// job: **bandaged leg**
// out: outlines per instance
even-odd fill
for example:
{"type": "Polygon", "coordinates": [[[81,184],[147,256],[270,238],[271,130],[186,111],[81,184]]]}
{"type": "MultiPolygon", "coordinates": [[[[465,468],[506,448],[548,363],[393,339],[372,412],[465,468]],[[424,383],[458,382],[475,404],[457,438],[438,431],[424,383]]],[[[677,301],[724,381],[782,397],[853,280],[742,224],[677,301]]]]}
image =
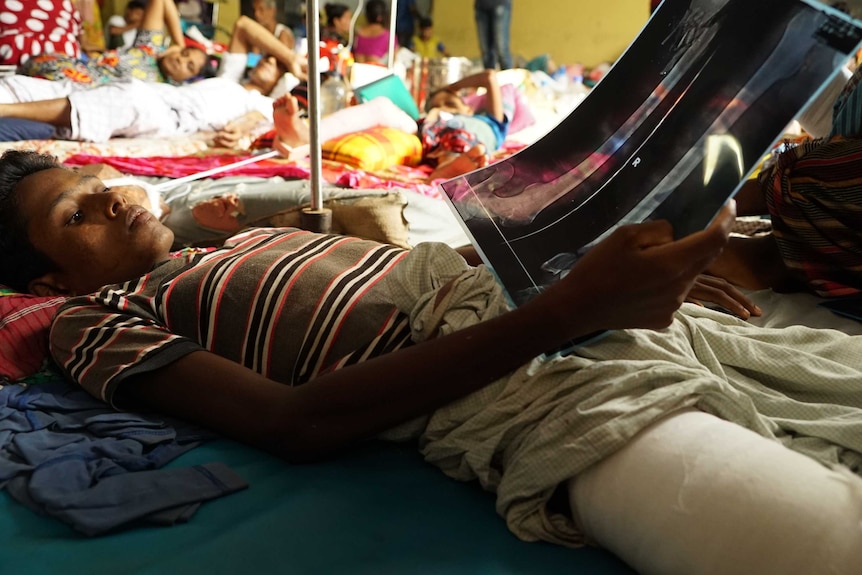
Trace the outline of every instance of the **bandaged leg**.
{"type": "Polygon", "coordinates": [[[862,480],[845,469],[833,470],[739,426],[700,411],[690,410],[668,417],[642,431],[625,448],[579,475],[569,483],[569,494],[577,523],[592,541],[613,552],[643,574],[782,574],[858,574],[862,568],[862,480]]]}

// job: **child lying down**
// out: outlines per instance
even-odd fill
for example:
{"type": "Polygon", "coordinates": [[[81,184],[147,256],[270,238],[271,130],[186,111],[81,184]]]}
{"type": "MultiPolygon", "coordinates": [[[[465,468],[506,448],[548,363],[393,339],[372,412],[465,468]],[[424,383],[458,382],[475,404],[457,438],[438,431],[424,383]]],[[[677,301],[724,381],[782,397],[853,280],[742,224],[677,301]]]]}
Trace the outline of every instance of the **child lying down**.
{"type": "Polygon", "coordinates": [[[416,442],[426,459],[457,480],[476,480],[497,495],[497,509],[517,537],[574,546],[590,543],[606,546],[643,573],[857,573],[862,555],[862,478],[862,339],[835,331],[803,328],[765,329],[698,306],[681,306],[699,275],[725,247],[734,212],[728,205],[709,228],[675,241],[668,223],[659,221],[620,228],[581,259],[566,277],[520,308],[510,309],[495,279],[483,266],[472,267],[447,246],[425,243],[410,251],[374,242],[289,229],[248,231],[228,240],[221,249],[169,258],[173,235],[156,218],[95,178],[58,167],[50,156],[8,151],[0,160],[0,227],[4,249],[0,282],[38,294],[69,295],[51,330],[51,353],[69,376],[97,397],[119,407],[144,407],[182,417],[295,462],[326,457],[368,437],[416,442]],[[616,330],[569,355],[547,358],[541,353],[596,330],[616,330]]]}

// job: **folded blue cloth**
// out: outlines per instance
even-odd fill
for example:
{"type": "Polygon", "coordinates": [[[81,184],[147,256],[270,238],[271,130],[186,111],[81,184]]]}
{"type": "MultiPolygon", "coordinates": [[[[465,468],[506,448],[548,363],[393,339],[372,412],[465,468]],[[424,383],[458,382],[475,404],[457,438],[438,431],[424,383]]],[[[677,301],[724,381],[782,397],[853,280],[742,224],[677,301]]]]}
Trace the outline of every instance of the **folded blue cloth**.
{"type": "Polygon", "coordinates": [[[0,118],[0,141],[17,141],[35,139],[51,139],[54,135],[55,129],[53,125],[47,123],[30,120],[15,118],[0,118]]]}
{"type": "Polygon", "coordinates": [[[4,488],[17,500],[39,513],[59,518],[86,535],[96,535],[139,521],[162,524],[170,524],[188,520],[201,502],[243,489],[248,485],[225,465],[216,463],[177,469],[159,469],[171,460],[213,436],[210,432],[179,421],[151,415],[115,411],[58,376],[56,380],[32,385],[11,384],[0,387],[0,488],[4,488]]]}

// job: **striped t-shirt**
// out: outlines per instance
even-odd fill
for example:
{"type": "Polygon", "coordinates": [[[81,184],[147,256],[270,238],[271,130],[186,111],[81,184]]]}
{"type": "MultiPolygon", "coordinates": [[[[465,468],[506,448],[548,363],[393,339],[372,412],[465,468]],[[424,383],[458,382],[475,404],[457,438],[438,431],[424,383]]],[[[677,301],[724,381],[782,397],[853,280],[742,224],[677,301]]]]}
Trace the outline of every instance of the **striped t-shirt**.
{"type": "Polygon", "coordinates": [[[343,236],[318,234],[292,229],[260,229],[234,236],[222,248],[206,253],[191,253],[161,263],[145,276],[120,285],[107,286],[94,294],[70,299],[58,313],[52,326],[51,349],[57,363],[90,393],[110,403],[119,383],[128,376],[160,368],[193,351],[204,349],[241,364],[276,381],[298,386],[324,372],[401,348],[411,342],[407,317],[396,309],[383,283],[387,275],[407,253],[400,248],[343,236]]]}

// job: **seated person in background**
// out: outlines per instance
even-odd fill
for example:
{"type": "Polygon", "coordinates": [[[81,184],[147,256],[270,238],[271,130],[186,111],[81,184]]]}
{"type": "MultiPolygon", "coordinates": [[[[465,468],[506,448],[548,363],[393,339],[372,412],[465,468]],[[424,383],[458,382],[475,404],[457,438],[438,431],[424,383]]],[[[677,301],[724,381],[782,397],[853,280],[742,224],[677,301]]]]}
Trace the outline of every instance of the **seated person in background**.
{"type": "Polygon", "coordinates": [[[130,0],[127,4],[123,15],[115,14],[108,19],[107,24],[109,40],[108,45],[108,49],[127,48],[132,47],[145,12],[146,4],[145,0],[130,0]]]}
{"type": "Polygon", "coordinates": [[[14,3],[3,1],[0,5],[0,65],[20,65],[32,57],[46,52],[60,54],[76,59],[81,58],[81,46],[79,40],[82,25],[81,14],[74,4],[65,7],[61,2],[45,3],[41,0],[18,0],[14,3]],[[39,18],[34,18],[34,12],[39,13],[39,18]]]}
{"type": "Polygon", "coordinates": [[[434,34],[432,18],[423,17],[418,20],[418,33],[411,38],[410,49],[422,58],[434,59],[438,58],[449,57],[450,55],[446,49],[444,44],[439,37],[434,34]]]}
{"type": "Polygon", "coordinates": [[[96,179],[57,167],[50,157],[8,151],[0,161],[0,282],[38,294],[70,295],[51,328],[51,354],[67,376],[104,401],[123,408],[152,410],[183,418],[293,461],[316,460],[372,437],[418,442],[425,458],[456,479],[477,482],[497,495],[497,510],[518,537],[575,546],[590,542],[608,547],[642,573],[817,573],[827,563],[834,574],[855,575],[862,560],[858,498],[862,480],[847,468],[862,458],[862,360],[860,339],[831,330],[764,330],[710,310],[680,305],[699,275],[726,244],[734,208],[725,208],[709,228],[676,241],[668,222],[656,221],[620,228],[585,255],[566,277],[526,304],[511,311],[492,273],[481,266],[473,268],[447,246],[426,243],[410,251],[352,238],[287,229],[250,231],[233,238],[217,251],[169,256],[172,234],[145,211],[96,179]],[[623,480],[650,486],[654,494],[619,503],[601,496],[610,483],[623,480]],[[618,329],[597,343],[554,358],[537,357],[583,334],[618,329]],[[644,441],[663,445],[674,440],[686,447],[643,450],[644,441]],[[743,345],[753,353],[733,356],[728,349],[743,345]],[[638,454],[649,463],[624,465],[638,454]],[[682,418],[700,423],[676,428],[682,418]]]}
{"type": "Polygon", "coordinates": [[[855,296],[862,293],[862,219],[859,208],[862,197],[862,187],[859,183],[862,172],[862,140],[855,138],[845,139],[839,137],[826,142],[807,142],[782,153],[773,166],[767,168],[756,178],[747,181],[737,195],[743,215],[769,215],[773,227],[768,234],[755,237],[733,237],[726,251],[709,268],[710,273],[741,287],[749,289],[772,289],[783,292],[806,291],[825,297],[855,296]]]}
{"type": "Polygon", "coordinates": [[[281,42],[285,46],[291,50],[295,48],[295,38],[293,32],[284,24],[277,21],[277,13],[278,5],[276,0],[254,0],[253,5],[254,20],[258,23],[281,42]]]}
{"type": "Polygon", "coordinates": [[[320,32],[320,37],[321,41],[333,40],[346,46],[350,43],[350,27],[352,24],[353,14],[347,5],[336,2],[327,2],[323,7],[323,12],[326,18],[326,24],[320,32]]]}
{"type": "Polygon", "coordinates": [[[326,22],[325,26],[321,29],[321,41],[335,41],[345,46],[349,44],[352,20],[353,14],[347,5],[339,3],[326,3],[324,6],[324,11],[326,22]]]}
{"type": "Polygon", "coordinates": [[[149,0],[133,47],[108,51],[98,57],[85,62],[59,53],[46,53],[30,59],[19,68],[20,74],[52,80],[62,80],[91,85],[97,85],[131,78],[144,81],[180,83],[214,75],[216,68],[202,49],[186,46],[174,0],[149,0]],[[167,28],[172,44],[164,50],[165,40],[163,28],[167,28]]]}
{"type": "Polygon", "coordinates": [[[358,28],[355,33],[352,49],[355,61],[359,63],[371,63],[386,64],[392,35],[388,27],[388,18],[389,10],[384,0],[369,0],[365,7],[366,24],[358,28]]]}
{"type": "Polygon", "coordinates": [[[728,248],[711,266],[710,272],[744,288],[753,289],[771,288],[780,291],[808,291],[823,297],[853,296],[862,293],[862,219],[859,208],[862,203],[862,186],[859,182],[862,175],[862,129],[860,125],[862,98],[859,83],[862,73],[858,68],[848,82],[846,69],[800,117],[799,121],[810,134],[824,138],[808,141],[787,149],[771,160],[758,176],[745,182],[737,195],[741,215],[770,215],[772,230],[769,234],[753,238],[732,238],[728,248]],[[822,109],[831,109],[833,114],[831,127],[822,120],[822,109]]]}

